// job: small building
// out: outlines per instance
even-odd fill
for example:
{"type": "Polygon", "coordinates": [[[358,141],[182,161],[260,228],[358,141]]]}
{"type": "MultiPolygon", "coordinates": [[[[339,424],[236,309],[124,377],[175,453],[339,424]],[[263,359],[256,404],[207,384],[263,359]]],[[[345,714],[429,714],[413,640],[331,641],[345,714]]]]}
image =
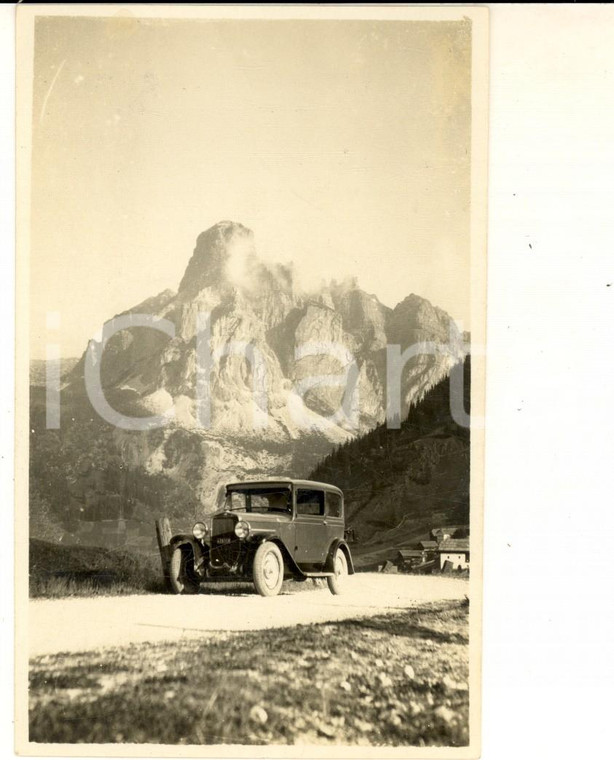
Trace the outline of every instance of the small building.
{"type": "Polygon", "coordinates": [[[419,548],[400,548],[393,562],[400,572],[422,574],[431,574],[438,566],[436,555],[425,551],[419,548]]]}
{"type": "Polygon", "coordinates": [[[442,571],[446,565],[446,569],[456,570],[465,570],[469,568],[470,558],[469,538],[454,539],[450,538],[445,538],[439,544],[437,548],[437,552],[439,556],[439,567],[442,571]]]}
{"type": "Polygon", "coordinates": [[[432,529],[431,532],[433,539],[439,542],[453,537],[456,531],[459,526],[452,525],[454,526],[444,526],[432,529]]]}
{"type": "Polygon", "coordinates": [[[422,564],[426,559],[426,553],[420,549],[414,549],[403,548],[399,549],[395,558],[394,562],[401,572],[409,572],[414,566],[422,564]]]}

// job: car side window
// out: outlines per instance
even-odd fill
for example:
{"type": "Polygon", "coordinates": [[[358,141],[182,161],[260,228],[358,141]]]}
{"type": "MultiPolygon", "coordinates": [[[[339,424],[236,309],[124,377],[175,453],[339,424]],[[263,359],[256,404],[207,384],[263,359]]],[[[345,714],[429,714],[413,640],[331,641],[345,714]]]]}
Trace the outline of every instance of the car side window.
{"type": "Polygon", "coordinates": [[[332,517],[342,517],[342,500],[340,495],[336,493],[331,492],[327,492],[326,497],[327,510],[327,514],[332,517]]]}
{"type": "Polygon", "coordinates": [[[324,493],[321,491],[302,489],[297,489],[297,515],[324,515],[324,493]]]}

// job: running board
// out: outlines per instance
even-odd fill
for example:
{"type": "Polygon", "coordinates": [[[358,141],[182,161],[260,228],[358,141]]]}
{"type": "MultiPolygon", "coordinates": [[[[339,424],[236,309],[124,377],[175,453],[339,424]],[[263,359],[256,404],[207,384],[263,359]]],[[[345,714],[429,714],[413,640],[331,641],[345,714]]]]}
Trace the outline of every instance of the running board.
{"type": "Polygon", "coordinates": [[[332,577],[336,574],[332,572],[303,572],[302,575],[308,578],[313,578],[313,577],[317,578],[332,577]]]}

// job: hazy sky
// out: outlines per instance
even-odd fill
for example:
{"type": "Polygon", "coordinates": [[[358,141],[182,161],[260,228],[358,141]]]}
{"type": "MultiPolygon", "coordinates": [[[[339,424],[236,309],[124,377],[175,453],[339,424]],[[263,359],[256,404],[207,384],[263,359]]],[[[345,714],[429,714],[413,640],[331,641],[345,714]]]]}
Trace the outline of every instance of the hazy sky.
{"type": "Polygon", "coordinates": [[[253,229],[262,258],[292,262],[305,281],[356,274],[360,285],[391,307],[414,291],[469,324],[470,26],[464,22],[366,21],[137,21],[56,17],[37,20],[33,112],[32,237],[31,270],[33,357],[44,357],[46,311],[60,312],[62,355],[79,355],[104,320],[166,288],[176,289],[200,232],[222,219],[236,220],[253,229]]]}

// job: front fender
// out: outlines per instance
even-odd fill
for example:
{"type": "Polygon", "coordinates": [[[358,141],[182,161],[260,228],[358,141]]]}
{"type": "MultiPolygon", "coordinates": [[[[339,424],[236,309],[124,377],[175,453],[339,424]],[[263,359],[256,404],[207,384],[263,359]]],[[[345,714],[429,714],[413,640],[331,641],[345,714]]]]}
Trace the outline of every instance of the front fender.
{"type": "Polygon", "coordinates": [[[305,579],[304,574],[298,566],[285,545],[279,536],[263,534],[253,536],[250,542],[252,546],[252,557],[258,547],[259,546],[266,541],[272,541],[278,546],[281,552],[288,570],[296,577],[305,579]]]}
{"type": "Polygon", "coordinates": [[[334,572],[334,559],[337,549],[341,548],[344,552],[346,556],[348,565],[348,573],[354,575],[355,571],[349,547],[346,541],[342,539],[335,539],[331,544],[326,560],[325,569],[328,572],[334,572]]]}
{"type": "Polygon", "coordinates": [[[171,551],[180,546],[189,546],[193,552],[195,569],[199,576],[204,577],[209,560],[209,550],[207,544],[203,545],[191,535],[187,534],[178,534],[173,536],[170,542],[170,549],[171,551]]]}

